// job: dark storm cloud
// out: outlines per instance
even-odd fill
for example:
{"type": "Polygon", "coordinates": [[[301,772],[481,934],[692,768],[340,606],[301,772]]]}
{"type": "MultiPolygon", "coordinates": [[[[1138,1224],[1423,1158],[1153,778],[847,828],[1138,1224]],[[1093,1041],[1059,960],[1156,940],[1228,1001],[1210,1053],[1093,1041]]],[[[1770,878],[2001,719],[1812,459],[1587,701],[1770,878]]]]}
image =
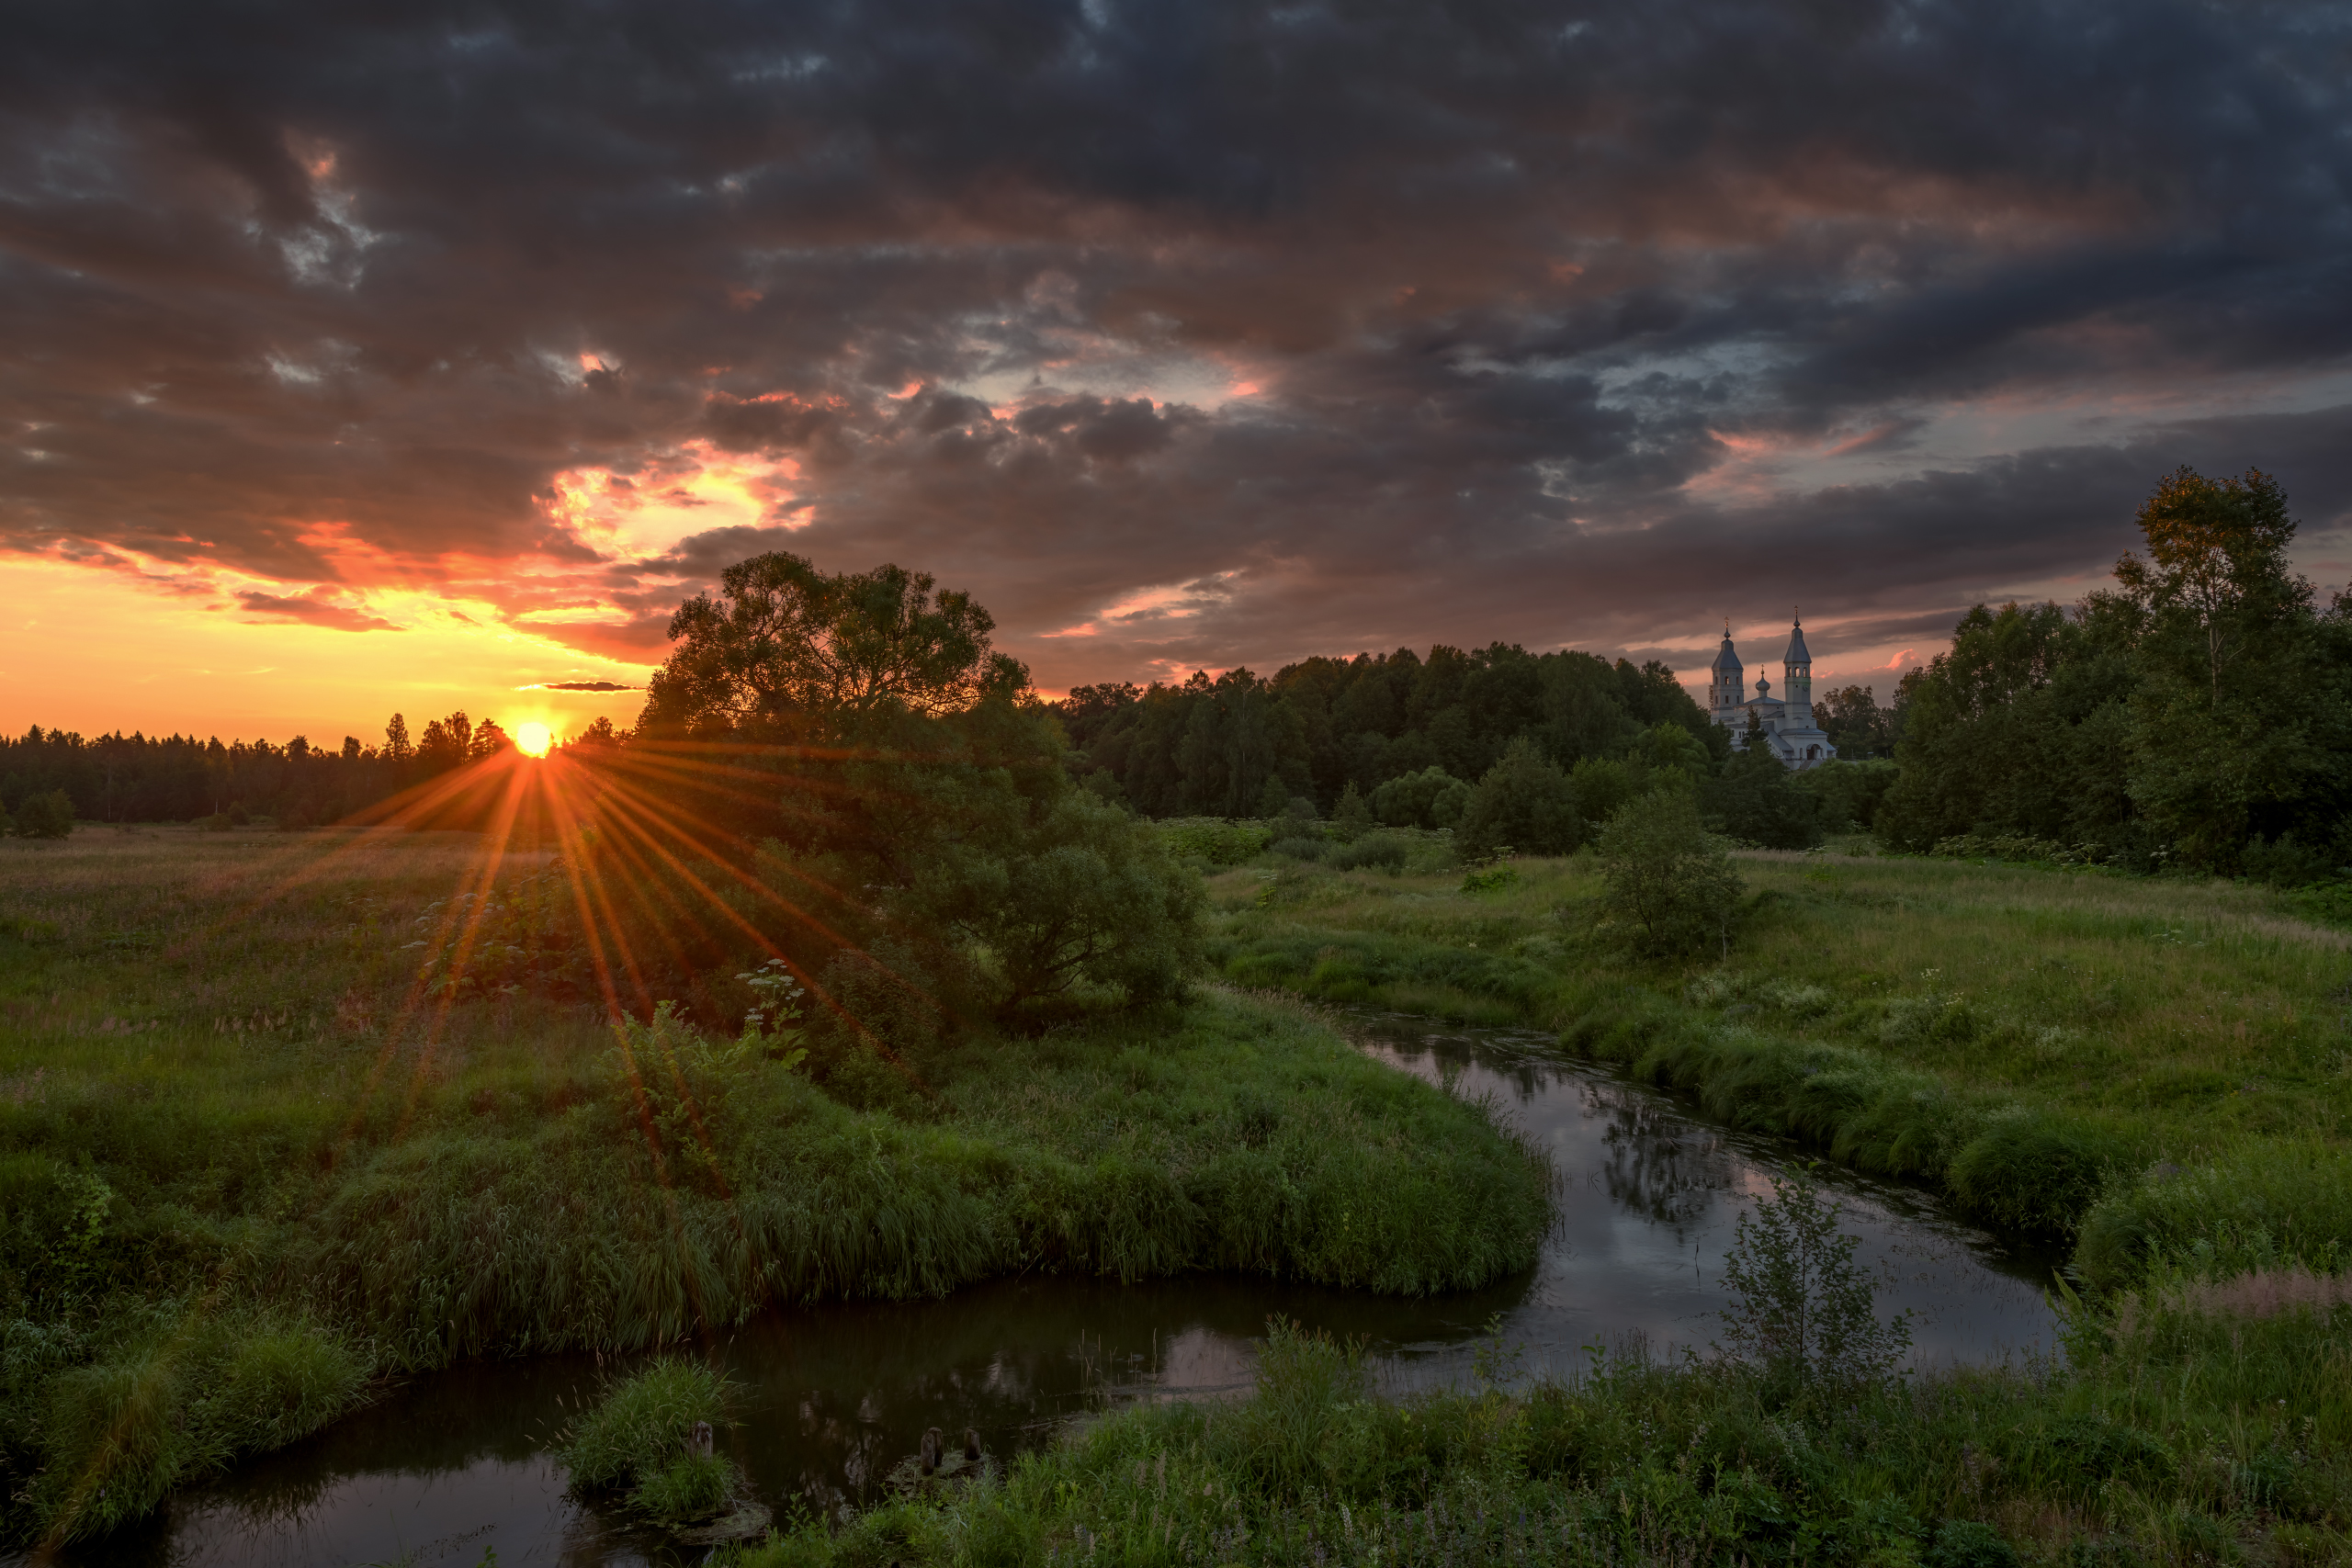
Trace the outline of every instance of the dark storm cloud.
{"type": "Polygon", "coordinates": [[[527,624],[621,659],[657,655],[676,600],[749,552],[790,547],[842,569],[895,558],[976,591],[1048,682],[1442,638],[1642,646],[1792,599],[1892,636],[1998,584],[2098,572],[2126,542],[2132,502],[2177,461],[2278,471],[2314,522],[2352,500],[2346,410],[2152,423],[2144,405],[2218,378],[2285,408],[2352,357],[2352,138],[2344,134],[2352,29],[2340,9],[2141,4],[1207,5],[906,0],[853,7],[733,5],[46,7],[16,20],[0,87],[0,548],[271,580],[233,603],[278,617],[369,616],[311,589],[460,584],[522,617],[593,592],[610,618],[527,624]],[[781,466],[769,512],[632,554],[564,511],[561,475],[609,474],[613,495],[692,515],[695,453],[781,466]],[[1985,444],[1955,450],[1939,418],[1963,402],[2030,411],[1985,444]],[[1799,478],[1729,483],[1753,449],[1812,453],[1799,478]]]}

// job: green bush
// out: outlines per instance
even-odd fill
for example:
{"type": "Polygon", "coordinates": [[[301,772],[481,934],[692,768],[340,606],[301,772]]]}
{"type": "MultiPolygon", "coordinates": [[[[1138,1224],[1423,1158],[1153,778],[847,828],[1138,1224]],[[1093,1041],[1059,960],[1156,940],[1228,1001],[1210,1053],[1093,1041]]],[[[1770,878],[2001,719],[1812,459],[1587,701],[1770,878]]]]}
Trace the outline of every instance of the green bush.
{"type": "Polygon", "coordinates": [[[2293,913],[2313,923],[2352,929],[2352,878],[2340,878],[2293,890],[2283,895],[2281,902],[2293,913]]]}
{"type": "MultiPolygon", "coordinates": [[[[1199,878],[1169,852],[1168,835],[1082,791],[1065,789],[1048,804],[991,814],[989,829],[936,849],[918,862],[910,885],[892,900],[902,925],[978,956],[968,967],[982,1006],[998,1014],[1107,1002],[1131,1006],[1175,999],[1197,958],[1199,919],[1204,902],[1199,878]]],[[[1263,843],[1261,825],[1235,823],[1229,838],[1263,843]]]]}
{"type": "Polygon", "coordinates": [[[68,838],[75,825],[74,808],[68,795],[61,789],[40,795],[29,795],[20,802],[14,815],[14,830],[18,836],[28,839],[54,840],[68,838]]]}
{"type": "Polygon", "coordinates": [[[1804,849],[1821,842],[1820,798],[1797,784],[1797,779],[1759,736],[1752,733],[1746,748],[1729,756],[1721,773],[1702,784],[1699,795],[1712,825],[1736,841],[1774,849],[1804,849]]]}
{"type": "Polygon", "coordinates": [[[1899,774],[1898,765],[1890,759],[1876,758],[1859,760],[1835,760],[1793,774],[1793,783],[1819,801],[1817,818],[1823,828],[1834,832],[1870,829],[1874,824],[1879,807],[1899,774]]]}
{"type": "Polygon", "coordinates": [[[1871,1272],[1853,1259],[1859,1237],[1838,1234],[1838,1207],[1804,1178],[1772,1178],[1773,1198],[1739,1215],[1722,1276],[1734,1295],[1722,1314],[1731,1353],[1755,1368],[1781,1398],[1820,1393],[1849,1397],[1856,1386],[1885,1379],[1910,1344],[1908,1314],[1880,1320],[1871,1272]]]}
{"type": "Polygon", "coordinates": [[[1370,803],[1351,781],[1346,786],[1334,809],[1330,824],[1332,834],[1343,843],[1351,842],[1377,825],[1377,820],[1370,803]]]}
{"type": "Polygon", "coordinates": [[[1369,1379],[1359,1345],[1336,1343],[1328,1334],[1305,1332],[1285,1317],[1270,1318],[1257,1369],[1257,1392],[1217,1432],[1222,1457],[1267,1497],[1295,1497],[1309,1485],[1329,1479],[1332,1439],[1367,1392],[1369,1379]]]}
{"type": "Polygon", "coordinates": [[[1596,829],[1607,821],[1625,803],[1647,792],[1652,785],[1652,772],[1636,760],[1589,758],[1577,761],[1568,774],[1578,808],[1589,827],[1596,829]]]}
{"type": "Polygon", "coordinates": [[[2333,845],[2300,842],[2292,832],[2287,832],[2269,841],[2257,833],[2245,848],[2242,864],[2245,877],[2286,890],[2323,883],[2337,875],[2342,869],[2346,852],[2333,845]]]}
{"type": "Polygon", "coordinates": [[[1934,1542],[1924,1560],[1925,1568],[2019,1568],[2020,1560],[2017,1551],[1990,1527],[1972,1520],[1949,1520],[1939,1528],[1934,1542]]]}
{"type": "Polygon", "coordinates": [[[1548,855],[1572,852],[1582,840],[1583,825],[1567,773],[1544,757],[1525,736],[1513,739],[1471,793],[1456,831],[1465,855],[1478,859],[1510,847],[1521,852],[1548,855]]]}
{"type": "Polygon", "coordinates": [[[1930,852],[1943,858],[2036,862],[2060,865],[2094,865],[2103,863],[2107,853],[2097,845],[2086,844],[2069,846],[2053,840],[2023,834],[1968,834],[1937,840],[1930,852]]]}
{"type": "Polygon", "coordinates": [[[1521,874],[1516,866],[1505,860],[1474,867],[1464,874],[1457,890],[1465,895],[1499,893],[1517,886],[1521,880],[1521,874]]]}
{"type": "Polygon", "coordinates": [[[1412,857],[1415,841],[1410,835],[1391,830],[1371,832],[1332,850],[1325,858],[1325,863],[1336,870],[1381,869],[1394,873],[1403,871],[1412,857]]]}
{"type": "Polygon", "coordinates": [[[1604,828],[1599,843],[1605,886],[1602,909],[1614,936],[1632,950],[1650,956],[1685,953],[1713,946],[1726,952],[1733,918],[1744,888],[1721,842],[1706,832],[1692,797],[1682,789],[1660,788],[1623,806],[1604,828]]]}
{"type": "Polygon", "coordinates": [[[1473,792],[1470,784],[1451,775],[1440,765],[1433,764],[1419,772],[1403,774],[1379,784],[1373,793],[1370,805],[1380,820],[1387,825],[1430,829],[1453,828],[1460,823],[1473,792]]]}
{"type": "Polygon", "coordinates": [[[2046,1235],[2071,1235],[2098,1199],[2111,1172],[2129,1156],[2120,1143],[2084,1124],[2045,1113],[2019,1113],[2001,1118],[1958,1152],[1946,1179],[1967,1212],[1994,1226],[2046,1235]]]}

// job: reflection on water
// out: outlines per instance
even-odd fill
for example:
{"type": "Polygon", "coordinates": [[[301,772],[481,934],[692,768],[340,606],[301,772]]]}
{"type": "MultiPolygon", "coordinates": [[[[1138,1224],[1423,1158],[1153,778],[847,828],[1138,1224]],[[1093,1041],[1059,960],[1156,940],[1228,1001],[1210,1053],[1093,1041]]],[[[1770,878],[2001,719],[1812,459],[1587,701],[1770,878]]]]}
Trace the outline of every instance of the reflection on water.
{"type": "MultiPolygon", "coordinates": [[[[1585,1364],[1588,1347],[1638,1335],[1654,1346],[1708,1347],[1719,1332],[1713,1314],[1725,1304],[1719,1272],[1737,1219],[1798,1156],[1783,1141],[1726,1132],[1666,1095],[1593,1065],[1559,1059],[1547,1038],[1499,1031],[1431,1030],[1425,1021],[1388,1016],[1356,1021],[1362,1044],[1374,1055],[1468,1098],[1489,1097],[1502,1115],[1550,1151],[1556,1170],[1558,1221],[1525,1292],[1505,1313],[1504,1339],[1525,1347],[1525,1372],[1565,1374],[1585,1364]]],[[[2011,1351],[2052,1349],[2052,1319],[2041,1292],[2058,1258],[2007,1247],[1983,1233],[1943,1218],[1918,1191],[1823,1168],[1818,1175],[1845,1208],[1843,1229],[1860,1238],[1856,1258],[1877,1274],[1883,1311],[1910,1311],[1917,1364],[1991,1361],[2011,1351]]],[[[1458,1381],[1470,1353],[1458,1336],[1448,1342],[1405,1342],[1391,1355],[1397,1382],[1458,1381]]]]}
{"type": "MultiPolygon", "coordinates": [[[[1736,1218],[1792,1156],[1786,1145],[1729,1133],[1608,1070],[1558,1059],[1544,1037],[1365,1015],[1350,1021],[1368,1053],[1470,1098],[1485,1097],[1555,1159],[1559,1217],[1534,1270],[1485,1290],[1415,1303],[1220,1277],[1124,1287],[1088,1279],[997,1281],[931,1303],[839,1305],[771,1315],[706,1348],[744,1389],[740,1425],[722,1438],[777,1515],[866,1499],[928,1427],[976,1427],[999,1456],[1038,1445],[1071,1416],[1110,1400],[1228,1396],[1249,1386],[1252,1340],[1272,1313],[1369,1343],[1382,1383],[1395,1391],[1468,1381],[1474,1345],[1497,1314],[1527,1376],[1583,1366],[1589,1348],[1640,1335],[1654,1346],[1708,1345],[1722,1302],[1720,1268],[1736,1218]]],[[[461,1368],[419,1381],[314,1440],[246,1467],[222,1485],[184,1495],[147,1529],[62,1557],[61,1562],[324,1568],[397,1559],[471,1568],[493,1546],[501,1568],[525,1563],[605,1564],[689,1562],[700,1557],[570,1501],[545,1446],[603,1375],[591,1357],[461,1368]]],[[[1830,1173],[1863,1258],[1879,1275],[1885,1309],[1910,1308],[1920,1362],[1978,1361],[2052,1341],[2041,1289],[2053,1259],[2007,1253],[1990,1237],[1939,1218],[1920,1194],[1830,1173]]]]}

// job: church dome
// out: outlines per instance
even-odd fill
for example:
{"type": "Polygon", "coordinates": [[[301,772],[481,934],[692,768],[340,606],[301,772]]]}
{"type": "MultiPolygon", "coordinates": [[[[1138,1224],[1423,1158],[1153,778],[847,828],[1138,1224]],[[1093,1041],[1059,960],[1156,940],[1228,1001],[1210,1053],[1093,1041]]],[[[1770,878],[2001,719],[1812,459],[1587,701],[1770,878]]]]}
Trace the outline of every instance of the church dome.
{"type": "Polygon", "coordinates": [[[1713,671],[1719,672],[1727,671],[1737,671],[1742,669],[1741,661],[1736,652],[1727,628],[1718,652],[1711,667],[1713,671]]]}

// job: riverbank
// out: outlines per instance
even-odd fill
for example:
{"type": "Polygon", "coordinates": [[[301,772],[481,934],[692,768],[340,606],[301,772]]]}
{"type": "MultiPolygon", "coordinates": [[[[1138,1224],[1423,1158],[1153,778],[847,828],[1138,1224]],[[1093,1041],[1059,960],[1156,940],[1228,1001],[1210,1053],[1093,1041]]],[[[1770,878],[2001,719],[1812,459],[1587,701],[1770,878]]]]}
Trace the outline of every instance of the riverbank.
{"type": "Polygon", "coordinates": [[[1594,860],[1519,861],[1470,892],[1462,874],[1342,871],[1270,857],[1213,874],[1212,958],[1232,981],[1326,1000],[1554,1030],[1566,1047],[1699,1096],[1712,1115],[1797,1138],[1864,1170],[1937,1184],[1979,1220],[2070,1237],[2083,1280],[2103,1290],[2126,1286],[2159,1254],[2199,1261],[2212,1272],[2294,1261],[2337,1269],[2352,1247],[2352,934],[2300,919],[2292,896],[2239,884],[2132,878],[2045,867],[1873,856],[1750,854],[1737,861],[1750,897],[1730,952],[1682,965],[1624,960],[1595,931],[1601,886],[1594,860]]]}
{"type": "Polygon", "coordinates": [[[381,1378],[471,1357],[633,1348],[720,1327],[776,1303],[933,1294],[997,1274],[1068,1270],[1132,1280],[1207,1268],[1404,1294],[1477,1285],[1530,1264],[1547,1217],[1544,1164],[1476,1108],[1372,1062],[1292,1005],[1210,991],[1183,1010],[1020,1039],[968,1038],[912,1064],[922,1092],[847,1102],[759,1055],[707,1066],[689,1156],[655,1153],[608,1033],[583,1009],[512,994],[442,1006],[406,988],[413,924],[476,867],[477,843],[464,835],[285,835],[163,830],[7,846],[0,868],[0,1478],[15,1538],[95,1531],[141,1515],[174,1486],[314,1430],[365,1400],[381,1378]]]}
{"type": "Polygon", "coordinates": [[[798,1518],[784,1537],[739,1558],[741,1568],[833,1564],[1049,1562],[1338,1564],[1517,1562],[1591,1565],[1818,1563],[1973,1568],[2191,1563],[2337,1564],[2352,1551],[2352,1297],[2278,1275],[2222,1291],[2179,1280],[2132,1297],[2117,1317],[2081,1320],[2067,1360],[1866,1384],[1830,1399],[1790,1401],[1737,1366],[1598,1356],[1589,1375],[1512,1393],[1498,1386],[1390,1401],[1370,1396],[1343,1347],[1276,1329],[1254,1398],[1238,1404],[1131,1406],[1076,1429],[1050,1450],[1015,1460],[1000,1483],[935,1488],[845,1519],[798,1518]]]}

